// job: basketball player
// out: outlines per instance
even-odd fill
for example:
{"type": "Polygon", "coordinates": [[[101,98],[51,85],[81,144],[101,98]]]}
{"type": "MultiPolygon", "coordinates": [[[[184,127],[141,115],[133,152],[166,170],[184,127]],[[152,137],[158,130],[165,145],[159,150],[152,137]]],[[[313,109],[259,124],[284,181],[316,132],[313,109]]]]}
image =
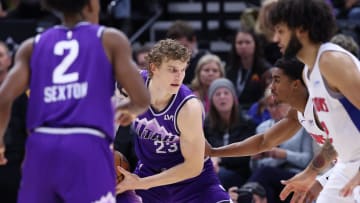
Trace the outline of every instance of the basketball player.
{"type": "MultiPolygon", "coordinates": [[[[349,52],[334,44],[328,43],[334,32],[336,26],[333,14],[325,1],[321,0],[279,0],[270,13],[270,17],[275,33],[274,38],[285,57],[295,56],[305,64],[304,73],[304,78],[320,124],[334,147],[338,155],[338,160],[325,186],[319,196],[316,202],[355,202],[352,196],[346,197],[340,196],[340,191],[351,178],[358,172],[360,164],[360,135],[359,131],[360,125],[360,95],[358,91],[360,87],[360,64],[357,58],[349,52]]],[[[322,149],[324,153],[318,155],[308,168],[288,181],[284,181],[285,187],[281,194],[281,198],[285,199],[291,192],[301,193],[306,191],[315,177],[328,163],[332,161],[334,152],[332,148],[324,145],[322,149]]],[[[298,195],[294,195],[293,201],[303,201],[303,198],[297,200],[298,195]]]]}
{"type": "MultiPolygon", "coordinates": [[[[316,123],[313,111],[313,105],[309,97],[307,90],[302,78],[302,73],[304,64],[294,58],[288,59],[280,58],[282,59],[277,60],[274,66],[271,70],[272,76],[272,82],[270,87],[275,100],[279,103],[288,103],[292,107],[285,118],[278,122],[268,130],[266,132],[252,136],[244,141],[217,148],[208,148],[211,156],[229,157],[230,156],[243,156],[254,155],[261,152],[270,150],[292,137],[303,126],[307,131],[319,145],[325,144],[326,136],[325,132],[320,129],[316,123]]],[[[328,174],[324,174],[318,181],[314,182],[309,191],[309,197],[315,198],[321,190],[328,174]]]]}
{"type": "Polygon", "coordinates": [[[16,55],[14,66],[0,88],[0,163],[5,164],[3,137],[9,118],[10,108],[13,100],[30,86],[31,90],[27,115],[27,127],[31,134],[27,140],[25,160],[23,164],[22,179],[19,195],[18,202],[37,203],[64,202],[115,202],[115,174],[112,149],[109,147],[114,135],[114,111],[110,101],[114,91],[115,78],[128,92],[130,98],[117,106],[122,113],[118,118],[119,124],[126,124],[147,108],[149,104],[149,94],[131,58],[131,51],[127,38],[120,32],[114,29],[98,26],[99,0],[43,0],[47,7],[62,13],[62,25],[51,28],[41,34],[22,43],[16,55]]]}
{"type": "Polygon", "coordinates": [[[202,126],[203,120],[203,111],[202,104],[182,82],[184,78],[186,69],[190,56],[189,50],[174,40],[168,39],[157,42],[147,56],[148,70],[141,72],[151,96],[151,105],[148,110],[134,121],[132,126],[137,135],[135,141],[135,148],[139,161],[134,175],[125,170],[120,169],[125,176],[124,180],[117,185],[117,193],[129,190],[135,189],[137,194],[146,202],[170,203],[175,202],[190,202],[194,203],[205,202],[213,203],[220,202],[230,202],[230,198],[226,191],[221,187],[211,161],[208,157],[204,158],[205,139],[202,126]]]}

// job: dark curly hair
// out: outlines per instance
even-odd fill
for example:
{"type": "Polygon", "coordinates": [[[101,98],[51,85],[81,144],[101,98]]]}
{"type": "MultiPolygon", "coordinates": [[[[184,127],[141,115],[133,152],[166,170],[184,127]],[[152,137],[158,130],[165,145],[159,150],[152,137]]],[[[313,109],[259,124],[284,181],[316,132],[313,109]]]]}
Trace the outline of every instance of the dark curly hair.
{"type": "Polygon", "coordinates": [[[271,9],[269,17],[272,25],[274,26],[280,23],[284,23],[291,29],[297,28],[301,28],[309,32],[309,37],[312,42],[317,43],[328,42],[335,33],[336,29],[336,22],[333,14],[329,5],[323,0],[279,0],[275,6],[271,9]]]}
{"type": "Polygon", "coordinates": [[[304,64],[300,61],[294,57],[289,59],[281,58],[276,61],[274,65],[274,67],[276,67],[282,70],[284,74],[293,80],[300,80],[303,85],[305,86],[305,84],[303,80],[302,73],[304,68],[304,64]]]}

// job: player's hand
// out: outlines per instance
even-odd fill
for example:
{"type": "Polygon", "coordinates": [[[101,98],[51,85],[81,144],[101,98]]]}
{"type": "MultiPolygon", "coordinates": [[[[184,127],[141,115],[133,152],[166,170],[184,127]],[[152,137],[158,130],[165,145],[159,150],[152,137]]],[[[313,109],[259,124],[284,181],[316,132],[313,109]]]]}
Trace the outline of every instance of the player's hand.
{"type": "Polygon", "coordinates": [[[3,139],[0,138],[0,165],[6,165],[7,161],[6,157],[5,156],[5,145],[3,139]]]}
{"type": "Polygon", "coordinates": [[[128,190],[143,189],[140,184],[140,178],[135,174],[129,172],[123,168],[119,166],[116,169],[124,175],[124,179],[121,182],[116,185],[116,194],[119,194],[124,192],[128,190]]]}
{"type": "Polygon", "coordinates": [[[228,190],[229,195],[231,199],[234,203],[237,203],[238,201],[237,202],[239,195],[240,194],[236,191],[238,191],[238,187],[234,186],[232,188],[231,186],[228,190]]]}
{"type": "Polygon", "coordinates": [[[292,203],[304,202],[305,200],[306,194],[310,189],[315,180],[315,176],[306,172],[307,171],[304,171],[287,180],[282,180],[281,183],[285,186],[281,193],[280,194],[280,199],[283,201],[288,197],[290,193],[294,193],[292,197],[291,202],[292,203]]]}
{"type": "Polygon", "coordinates": [[[132,123],[132,121],[138,116],[136,115],[131,113],[125,110],[126,111],[121,110],[117,110],[117,112],[115,114],[115,123],[121,126],[126,126],[132,123]]]}
{"type": "Polygon", "coordinates": [[[276,159],[286,159],[287,154],[286,150],[276,147],[272,148],[271,150],[267,152],[269,154],[267,154],[268,156],[273,158],[276,159]]]}
{"type": "Polygon", "coordinates": [[[355,187],[360,185],[360,171],[358,171],[358,172],[345,186],[341,189],[340,194],[341,196],[346,197],[352,194],[353,190],[355,187]]]}
{"type": "Polygon", "coordinates": [[[129,98],[123,97],[114,96],[112,99],[113,106],[115,107],[115,122],[117,125],[126,126],[129,124],[138,116],[129,110],[130,100],[129,98]]]}

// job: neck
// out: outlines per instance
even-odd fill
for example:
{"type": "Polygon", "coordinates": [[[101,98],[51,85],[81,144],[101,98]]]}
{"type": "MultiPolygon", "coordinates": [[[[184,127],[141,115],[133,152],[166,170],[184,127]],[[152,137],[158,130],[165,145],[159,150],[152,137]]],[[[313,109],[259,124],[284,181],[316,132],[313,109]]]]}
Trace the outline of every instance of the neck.
{"type": "Polygon", "coordinates": [[[251,56],[247,57],[243,57],[241,58],[242,62],[242,65],[244,69],[251,69],[251,68],[253,64],[253,57],[249,57],[251,56]]]}
{"type": "Polygon", "coordinates": [[[309,98],[309,95],[305,87],[304,87],[302,91],[300,91],[295,95],[290,95],[292,96],[288,98],[292,98],[293,101],[289,102],[293,108],[302,113],[304,113],[308,98],[309,98]]]}
{"type": "Polygon", "coordinates": [[[80,14],[77,14],[69,16],[63,16],[63,25],[70,28],[76,26],[79,22],[86,21],[82,14],[78,13],[80,14]]]}
{"type": "Polygon", "coordinates": [[[167,106],[173,94],[169,94],[168,92],[164,91],[164,88],[162,88],[162,85],[158,85],[153,79],[151,79],[148,87],[151,97],[151,105],[157,109],[160,110],[167,106]]]}
{"type": "Polygon", "coordinates": [[[306,65],[307,65],[311,71],[316,61],[316,59],[319,49],[321,45],[322,44],[315,44],[309,45],[311,44],[303,46],[303,48],[298,52],[297,57],[300,61],[301,61],[306,65]]]}
{"type": "Polygon", "coordinates": [[[228,125],[230,123],[230,119],[231,113],[230,111],[225,111],[227,112],[222,112],[221,111],[220,116],[228,125]]]}

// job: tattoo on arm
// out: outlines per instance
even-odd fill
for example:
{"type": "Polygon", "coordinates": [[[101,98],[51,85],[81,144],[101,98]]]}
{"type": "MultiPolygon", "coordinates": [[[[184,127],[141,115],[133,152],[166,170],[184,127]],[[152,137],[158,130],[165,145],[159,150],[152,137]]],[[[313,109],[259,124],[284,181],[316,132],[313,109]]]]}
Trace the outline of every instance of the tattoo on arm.
{"type": "Polygon", "coordinates": [[[330,165],[331,161],[332,161],[337,157],[337,153],[330,141],[331,140],[327,139],[326,140],[320,151],[318,155],[316,155],[309,165],[311,169],[316,171],[319,172],[323,171],[324,169],[330,165]]]}

